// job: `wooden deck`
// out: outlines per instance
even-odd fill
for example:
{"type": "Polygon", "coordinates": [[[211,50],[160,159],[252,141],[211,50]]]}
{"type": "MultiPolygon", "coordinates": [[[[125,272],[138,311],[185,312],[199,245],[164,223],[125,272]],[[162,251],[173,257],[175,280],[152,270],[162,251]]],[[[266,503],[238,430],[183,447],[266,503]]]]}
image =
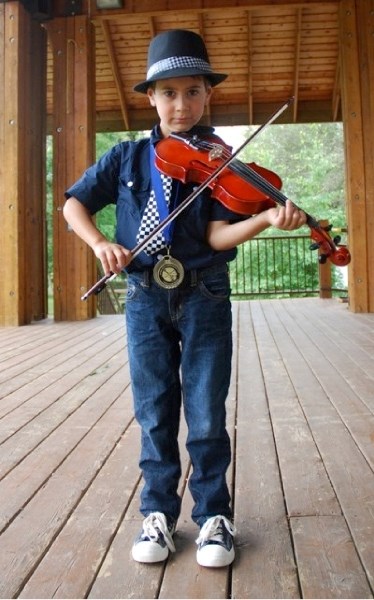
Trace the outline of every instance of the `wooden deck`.
{"type": "Polygon", "coordinates": [[[134,422],[122,316],[108,316],[81,323],[44,323],[0,330],[0,445],[0,597],[10,598],[374,598],[374,314],[353,314],[338,300],[294,299],[234,303],[235,350],[232,384],[228,401],[228,424],[235,456],[229,476],[232,483],[237,540],[237,558],[232,568],[209,570],[197,566],[195,559],[197,528],[190,520],[191,498],[185,485],[190,466],[183,445],[182,513],[175,538],[177,551],[165,565],[139,565],[130,560],[130,547],[142,521],[138,511],[139,472],[138,467],[139,429],[134,422]]]}

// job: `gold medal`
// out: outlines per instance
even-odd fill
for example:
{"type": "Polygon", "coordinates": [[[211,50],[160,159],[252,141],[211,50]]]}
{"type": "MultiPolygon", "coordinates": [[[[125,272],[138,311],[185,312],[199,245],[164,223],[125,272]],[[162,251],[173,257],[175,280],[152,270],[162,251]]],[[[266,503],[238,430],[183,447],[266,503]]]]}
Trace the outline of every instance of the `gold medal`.
{"type": "Polygon", "coordinates": [[[178,287],[182,282],[184,278],[184,270],[183,266],[179,261],[167,254],[160,259],[155,265],[153,271],[153,275],[154,279],[159,286],[163,288],[170,289],[178,287]]]}

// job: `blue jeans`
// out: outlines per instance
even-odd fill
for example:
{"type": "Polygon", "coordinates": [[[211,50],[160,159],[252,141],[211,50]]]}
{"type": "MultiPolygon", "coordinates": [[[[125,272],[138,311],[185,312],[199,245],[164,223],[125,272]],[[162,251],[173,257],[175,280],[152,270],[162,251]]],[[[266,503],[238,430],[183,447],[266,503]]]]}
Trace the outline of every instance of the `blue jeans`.
{"type": "Polygon", "coordinates": [[[129,274],[126,310],[129,361],[136,418],[141,427],[141,452],[140,461],[144,482],[141,498],[141,511],[144,516],[157,510],[176,520],[180,513],[181,500],[177,492],[181,471],[178,436],[182,398],[185,417],[188,429],[187,446],[193,469],[188,483],[194,502],[192,519],[201,526],[208,517],[220,514],[231,518],[230,496],[226,482],[226,472],[231,460],[230,440],[226,428],[226,414],[225,403],[230,382],[232,349],[232,322],[228,271],[225,264],[196,273],[191,282],[187,273],[187,281],[177,288],[169,290],[161,289],[146,272],[129,274]]]}

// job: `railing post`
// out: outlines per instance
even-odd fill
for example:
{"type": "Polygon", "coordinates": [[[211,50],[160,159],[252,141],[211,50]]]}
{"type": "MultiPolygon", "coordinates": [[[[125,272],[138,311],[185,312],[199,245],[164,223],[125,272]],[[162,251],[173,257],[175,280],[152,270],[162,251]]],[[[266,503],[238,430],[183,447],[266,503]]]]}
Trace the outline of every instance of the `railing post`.
{"type": "MultiPolygon", "coordinates": [[[[332,297],[332,282],[331,263],[328,259],[324,264],[319,263],[319,271],[318,269],[319,277],[319,297],[326,299],[332,297]]],[[[328,227],[329,223],[327,220],[322,220],[318,222],[323,228],[328,227]]]]}

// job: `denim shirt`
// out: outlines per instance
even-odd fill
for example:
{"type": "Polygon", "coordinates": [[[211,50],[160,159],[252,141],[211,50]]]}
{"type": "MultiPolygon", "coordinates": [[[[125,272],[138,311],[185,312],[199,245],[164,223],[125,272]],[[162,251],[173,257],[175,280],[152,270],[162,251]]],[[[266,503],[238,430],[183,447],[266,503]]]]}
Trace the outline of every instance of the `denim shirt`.
{"type": "MultiPolygon", "coordinates": [[[[92,215],[109,204],[116,204],[116,241],[126,248],[132,250],[136,247],[136,238],[144,211],[151,193],[151,178],[149,158],[149,143],[155,144],[162,138],[158,125],[151,132],[151,137],[135,141],[126,141],[116,145],[99,159],[97,163],[89,167],[78,181],[73,184],[65,193],[66,198],[74,196],[87,208],[92,215]]],[[[211,196],[211,191],[207,188],[179,214],[175,221],[170,249],[170,254],[182,262],[186,270],[207,267],[233,260],[236,255],[236,248],[226,251],[214,251],[206,241],[206,230],[209,221],[215,220],[240,221],[239,215],[227,209],[211,196]]],[[[157,258],[142,252],[125,269],[129,272],[153,266],[157,258]]],[[[178,204],[192,192],[196,184],[188,183],[179,186],[178,204]]],[[[213,132],[212,128],[199,126],[192,129],[190,134],[205,135],[213,132]]]]}

